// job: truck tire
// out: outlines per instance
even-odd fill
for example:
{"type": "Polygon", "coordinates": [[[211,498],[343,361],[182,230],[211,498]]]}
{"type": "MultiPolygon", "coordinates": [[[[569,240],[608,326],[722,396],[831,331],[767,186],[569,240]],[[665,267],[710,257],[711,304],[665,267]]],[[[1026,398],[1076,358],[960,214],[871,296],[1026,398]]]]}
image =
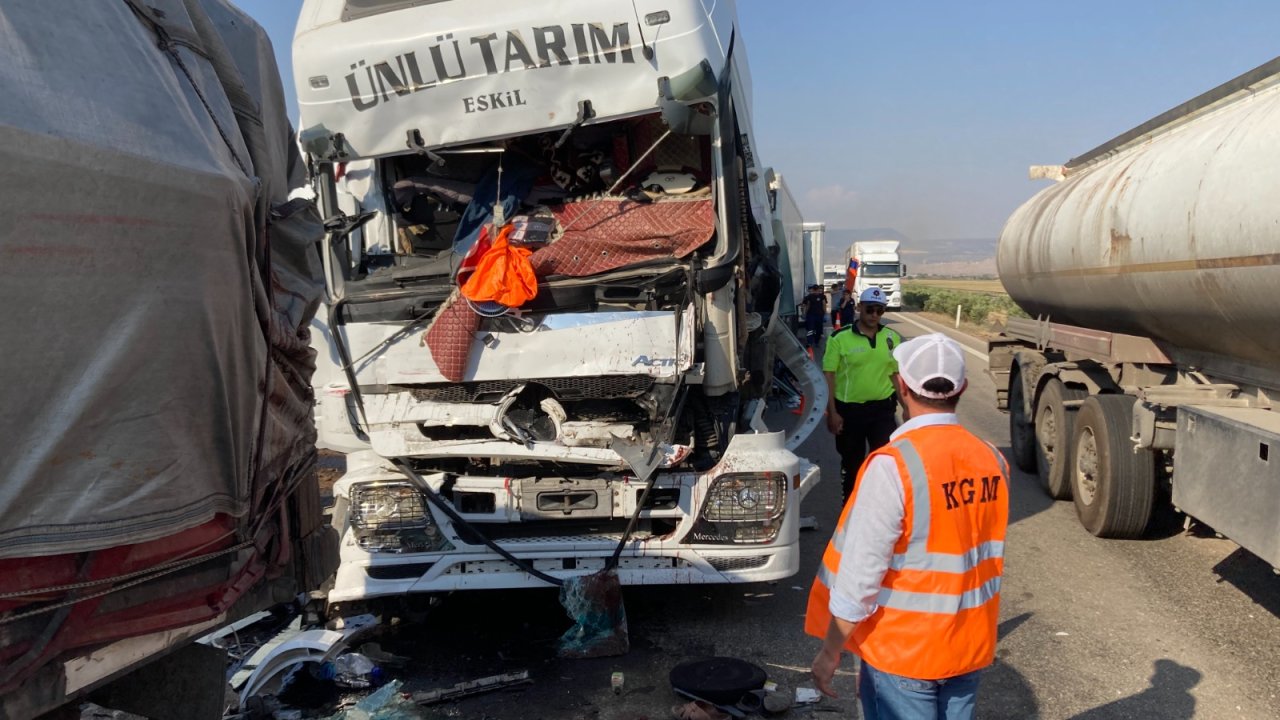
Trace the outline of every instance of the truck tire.
{"type": "Polygon", "coordinates": [[[1066,406],[1066,402],[1084,400],[1088,392],[1067,386],[1057,377],[1050,379],[1041,392],[1036,404],[1035,423],[1035,448],[1040,477],[1048,495],[1055,500],[1069,500],[1072,496],[1071,443],[1075,418],[1077,413],[1076,406],[1066,406]]]}
{"type": "Polygon", "coordinates": [[[1009,430],[1012,457],[1015,464],[1020,470],[1030,473],[1036,471],[1036,443],[1033,425],[1026,416],[1024,401],[1025,395],[1021,370],[1015,368],[1010,377],[1008,390],[1009,430]]]}
{"type": "Polygon", "coordinates": [[[1077,414],[1071,446],[1073,495],[1080,523],[1093,535],[1104,538],[1138,538],[1145,532],[1152,514],[1155,494],[1155,469],[1153,453],[1146,451],[1136,451],[1130,437],[1135,399],[1129,396],[1109,394],[1087,397],[1077,414]]]}

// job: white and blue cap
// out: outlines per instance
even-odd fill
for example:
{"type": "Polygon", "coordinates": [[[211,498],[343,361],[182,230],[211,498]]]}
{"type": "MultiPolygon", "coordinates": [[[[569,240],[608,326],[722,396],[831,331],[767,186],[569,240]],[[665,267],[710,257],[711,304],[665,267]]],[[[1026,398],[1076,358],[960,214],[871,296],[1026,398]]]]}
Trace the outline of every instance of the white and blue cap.
{"type": "Polygon", "coordinates": [[[932,333],[908,340],[893,350],[893,356],[898,365],[898,374],[912,391],[924,397],[935,399],[946,399],[956,396],[964,389],[966,382],[964,352],[959,344],[942,333],[932,333]],[[944,393],[925,390],[924,383],[937,378],[946,379],[952,383],[952,391],[944,393]]]}
{"type": "Polygon", "coordinates": [[[887,300],[882,290],[878,287],[873,286],[863,290],[859,297],[859,302],[872,304],[887,305],[887,300]]]}

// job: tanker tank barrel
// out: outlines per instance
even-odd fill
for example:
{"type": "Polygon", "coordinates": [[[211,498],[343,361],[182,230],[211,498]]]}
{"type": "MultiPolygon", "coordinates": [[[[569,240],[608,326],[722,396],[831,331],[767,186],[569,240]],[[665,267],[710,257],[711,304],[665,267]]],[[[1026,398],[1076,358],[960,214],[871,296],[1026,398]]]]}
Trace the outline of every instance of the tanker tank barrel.
{"type": "Polygon", "coordinates": [[[1033,317],[1044,316],[1056,323],[1149,338],[1168,350],[1258,367],[1271,367],[1280,351],[1280,252],[1276,252],[1274,229],[1280,222],[1280,207],[1273,201],[1280,191],[1280,175],[1272,167],[1280,148],[1280,128],[1268,119],[1280,114],[1280,57],[1060,166],[1032,166],[1030,177],[1057,180],[1015,211],[1002,229],[997,252],[997,270],[1011,298],[1033,317]]]}

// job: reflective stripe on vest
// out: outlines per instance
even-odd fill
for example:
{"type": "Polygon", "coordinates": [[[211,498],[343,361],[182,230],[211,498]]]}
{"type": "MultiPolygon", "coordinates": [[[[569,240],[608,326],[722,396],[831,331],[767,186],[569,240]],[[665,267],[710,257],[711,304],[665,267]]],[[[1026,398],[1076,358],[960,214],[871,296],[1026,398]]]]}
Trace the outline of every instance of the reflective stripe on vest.
{"type": "Polygon", "coordinates": [[[996,576],[977,588],[963,592],[958,595],[912,592],[882,588],[876,602],[881,606],[901,610],[925,613],[955,614],[963,610],[973,609],[982,606],[997,596],[1001,585],[1001,576],[996,576]]]}
{"type": "MultiPolygon", "coordinates": [[[[927,551],[928,534],[931,523],[931,504],[928,483],[922,458],[912,443],[904,438],[891,443],[891,447],[898,450],[907,468],[913,491],[913,528],[906,553],[894,554],[890,563],[890,570],[923,570],[958,574],[970,571],[986,560],[1003,558],[1004,541],[991,541],[983,543],[962,554],[932,553],[927,551]]],[[[833,541],[837,550],[842,553],[852,504],[840,522],[833,541]]],[[[834,581],[824,566],[820,568],[819,576],[829,589],[834,581]]],[[[1003,458],[994,448],[990,448],[1004,474],[1007,483],[1008,475],[1003,458]]]]}

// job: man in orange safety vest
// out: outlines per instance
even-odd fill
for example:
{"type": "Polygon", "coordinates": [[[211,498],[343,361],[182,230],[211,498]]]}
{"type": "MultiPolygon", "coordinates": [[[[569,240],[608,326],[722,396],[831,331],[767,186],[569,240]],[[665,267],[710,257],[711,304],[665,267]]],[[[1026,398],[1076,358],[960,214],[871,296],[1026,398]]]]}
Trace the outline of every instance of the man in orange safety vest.
{"type": "Polygon", "coordinates": [[[845,648],[862,658],[858,687],[865,720],[972,719],[980,672],[994,661],[1005,534],[1008,518],[1008,466],[1000,452],[959,425],[955,411],[966,384],[963,348],[945,335],[932,333],[900,344],[893,352],[899,369],[892,379],[908,420],[893,433],[889,444],[872,453],[862,465],[810,592],[805,631],[824,640],[811,669],[818,689],[835,698],[831,683],[845,648]]]}

